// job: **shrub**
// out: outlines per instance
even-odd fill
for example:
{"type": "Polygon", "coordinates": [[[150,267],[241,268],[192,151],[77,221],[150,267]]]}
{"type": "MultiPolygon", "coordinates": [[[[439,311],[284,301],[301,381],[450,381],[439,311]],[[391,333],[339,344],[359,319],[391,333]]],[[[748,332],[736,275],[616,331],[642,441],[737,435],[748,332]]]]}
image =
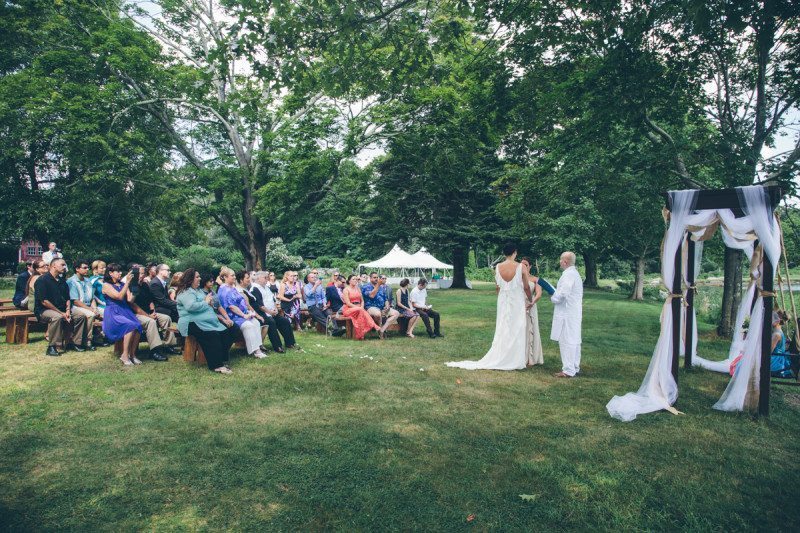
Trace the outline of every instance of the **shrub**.
{"type": "Polygon", "coordinates": [[[301,270],[303,266],[303,258],[298,255],[291,255],[284,242],[279,236],[269,240],[266,253],[265,269],[279,274],[289,270],[301,270]]]}
{"type": "Polygon", "coordinates": [[[628,278],[632,276],[631,262],[615,256],[609,256],[598,263],[599,265],[600,275],[604,278],[628,278]]]}

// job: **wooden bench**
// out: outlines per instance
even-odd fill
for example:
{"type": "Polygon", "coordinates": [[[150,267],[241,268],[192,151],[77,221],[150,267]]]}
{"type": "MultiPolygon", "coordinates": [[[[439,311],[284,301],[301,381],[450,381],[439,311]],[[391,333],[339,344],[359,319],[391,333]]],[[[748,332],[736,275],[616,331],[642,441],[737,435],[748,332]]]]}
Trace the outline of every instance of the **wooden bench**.
{"type": "Polygon", "coordinates": [[[29,322],[30,318],[36,320],[32,311],[22,310],[4,310],[0,312],[0,318],[6,321],[6,342],[10,344],[28,344],[29,322]]]}
{"type": "MultiPolygon", "coordinates": [[[[184,361],[189,362],[195,362],[203,364],[206,364],[206,359],[203,351],[197,339],[192,335],[188,335],[185,339],[182,353],[184,361]]],[[[236,333],[234,339],[234,345],[238,347],[245,347],[245,342],[241,331],[237,326],[236,329],[236,333]]]]}
{"type": "MultiPolygon", "coordinates": [[[[114,355],[118,357],[122,355],[124,346],[124,339],[119,339],[114,344],[114,355]]],[[[175,334],[178,334],[177,324],[173,324],[167,329],[175,334]]],[[[147,342],[146,337],[142,334],[140,337],[139,343],[147,342]]]]}

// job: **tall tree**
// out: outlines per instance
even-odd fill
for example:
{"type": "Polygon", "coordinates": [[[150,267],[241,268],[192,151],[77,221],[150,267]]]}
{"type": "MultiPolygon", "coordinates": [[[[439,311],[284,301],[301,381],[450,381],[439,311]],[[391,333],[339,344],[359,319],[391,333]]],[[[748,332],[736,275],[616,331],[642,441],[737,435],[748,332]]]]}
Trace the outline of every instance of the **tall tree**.
{"type": "Polygon", "coordinates": [[[0,5],[4,53],[0,69],[0,203],[15,208],[0,210],[0,232],[18,237],[35,235],[42,244],[54,239],[68,248],[70,255],[101,256],[118,260],[167,251],[174,238],[191,238],[193,226],[179,204],[173,204],[169,192],[159,185],[168,156],[168,145],[156,126],[144,113],[131,114],[115,122],[114,113],[134,100],[118,81],[109,64],[141,61],[157,55],[159,49],[124,20],[103,18],[90,1],[72,0],[57,2],[22,0],[0,5]],[[141,213],[159,213],[151,218],[141,213]]]}

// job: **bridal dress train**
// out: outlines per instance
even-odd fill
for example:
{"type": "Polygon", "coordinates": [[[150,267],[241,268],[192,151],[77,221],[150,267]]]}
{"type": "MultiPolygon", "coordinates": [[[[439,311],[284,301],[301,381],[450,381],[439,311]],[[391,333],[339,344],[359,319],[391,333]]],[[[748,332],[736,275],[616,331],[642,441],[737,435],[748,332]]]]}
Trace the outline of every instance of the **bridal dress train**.
{"type": "Polygon", "coordinates": [[[496,282],[499,288],[497,303],[497,311],[495,335],[491,347],[485,356],[477,361],[469,361],[447,362],[446,366],[467,369],[517,370],[526,368],[527,322],[527,314],[525,309],[526,297],[523,289],[522,274],[522,264],[517,266],[514,277],[508,282],[503,279],[497,268],[495,274],[496,282]]]}

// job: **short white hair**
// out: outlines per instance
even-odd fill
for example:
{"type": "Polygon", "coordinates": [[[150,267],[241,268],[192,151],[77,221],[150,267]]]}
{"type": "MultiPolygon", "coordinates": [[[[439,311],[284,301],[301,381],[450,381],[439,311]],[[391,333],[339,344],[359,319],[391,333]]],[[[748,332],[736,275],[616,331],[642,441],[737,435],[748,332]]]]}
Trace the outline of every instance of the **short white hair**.
{"type": "Polygon", "coordinates": [[[568,251],[566,251],[561,254],[561,259],[566,259],[568,265],[571,266],[575,266],[576,260],[576,256],[574,252],[568,251]]]}

